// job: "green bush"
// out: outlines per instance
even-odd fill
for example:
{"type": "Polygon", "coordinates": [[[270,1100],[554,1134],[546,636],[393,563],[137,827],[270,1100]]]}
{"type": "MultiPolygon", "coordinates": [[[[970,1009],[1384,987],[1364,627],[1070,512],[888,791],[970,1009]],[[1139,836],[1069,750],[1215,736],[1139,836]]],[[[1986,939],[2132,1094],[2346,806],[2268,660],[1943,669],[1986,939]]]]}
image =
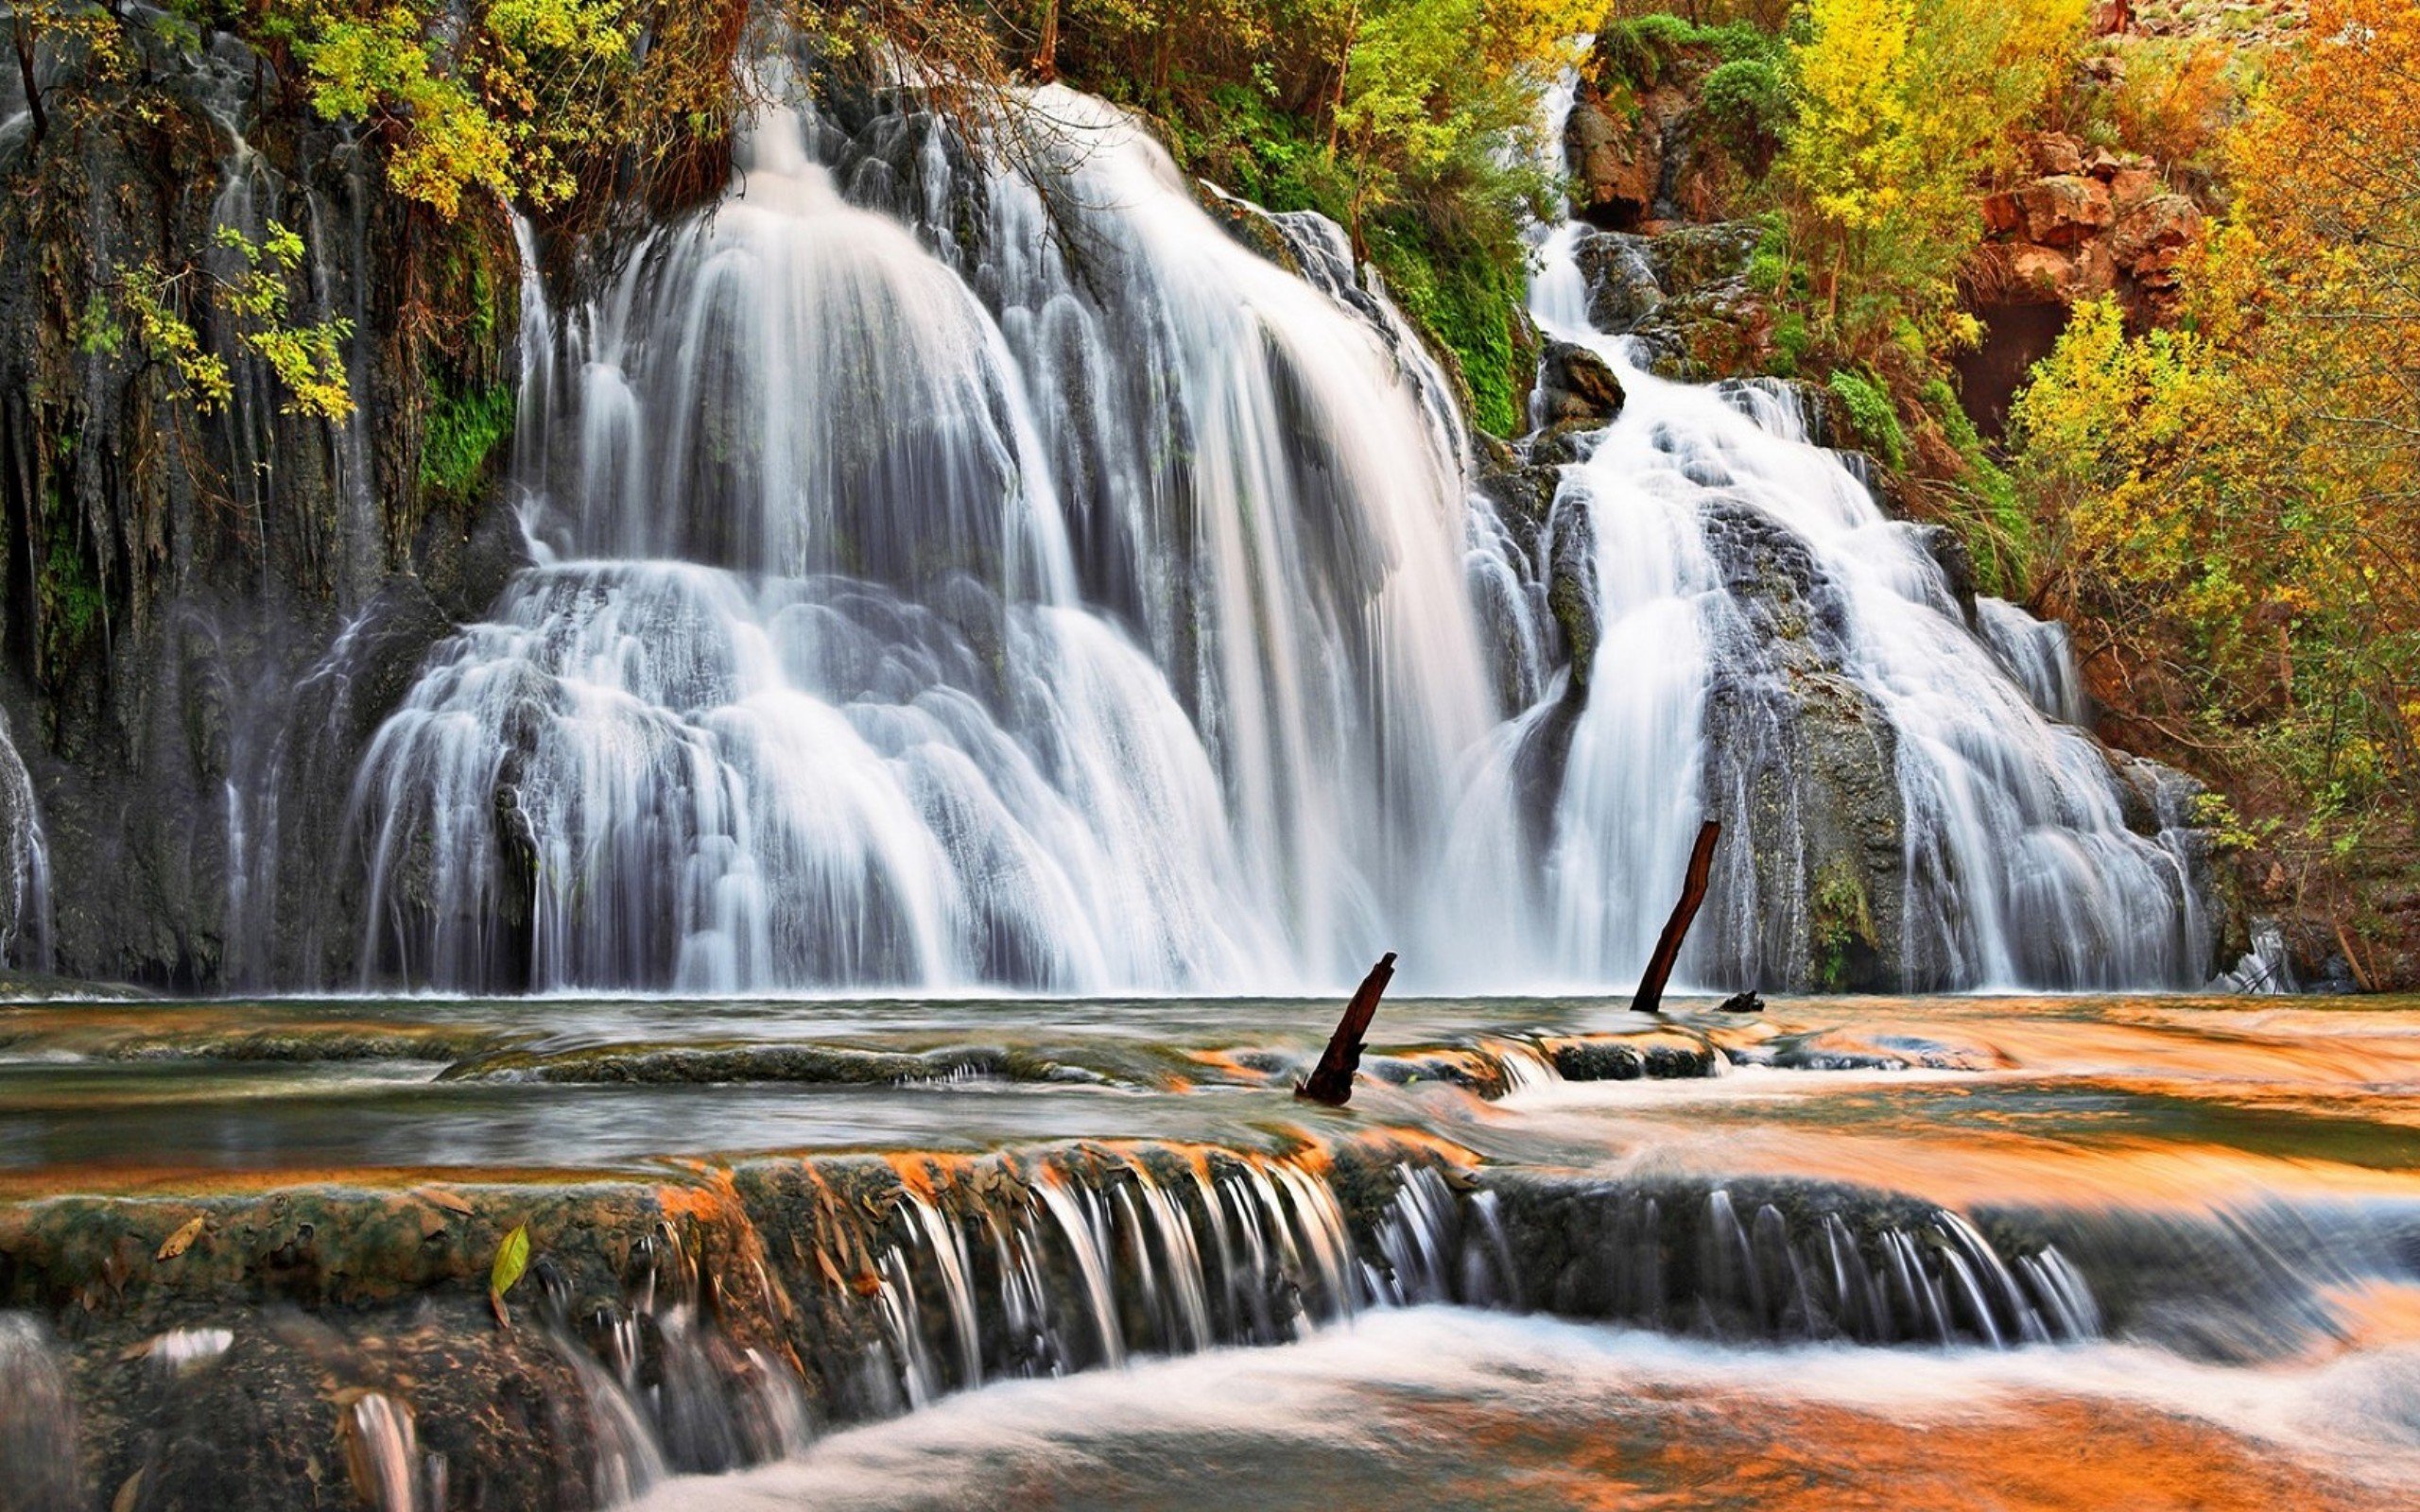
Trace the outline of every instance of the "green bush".
{"type": "Polygon", "coordinates": [[[424,488],[441,498],[465,500],[485,477],[490,456],[514,429],[516,399],[511,385],[499,384],[460,395],[435,391],[426,415],[419,476],[424,488]]]}
{"type": "Polygon", "coordinates": [[[1754,156],[1778,146],[1792,118],[1793,109],[1786,68],[1772,57],[1757,56],[1726,60],[1708,74],[1702,87],[1701,100],[1707,116],[1726,144],[1743,156],[1754,156]]]}
{"type": "Polygon", "coordinates": [[[2032,561],[2032,526],[2013,478],[1992,457],[1957,395],[1945,379],[1934,378],[1923,386],[1918,395],[1965,465],[1960,490],[1953,497],[1950,523],[1959,533],[1974,564],[1977,587],[1985,593],[2022,599],[2031,580],[2032,561]]]}
{"type": "Polygon", "coordinates": [[[1907,438],[1891,397],[1878,380],[1859,369],[1840,367],[1830,374],[1827,386],[1859,441],[1894,471],[1904,471],[1907,461],[1907,438]]]}

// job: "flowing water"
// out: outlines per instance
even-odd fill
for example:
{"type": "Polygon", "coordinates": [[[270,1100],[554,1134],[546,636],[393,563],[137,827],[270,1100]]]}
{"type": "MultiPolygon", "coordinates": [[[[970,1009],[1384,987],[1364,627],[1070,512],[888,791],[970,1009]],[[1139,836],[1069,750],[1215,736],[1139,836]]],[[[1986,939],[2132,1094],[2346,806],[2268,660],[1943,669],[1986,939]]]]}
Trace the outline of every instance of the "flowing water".
{"type": "MultiPolygon", "coordinates": [[[[749,1246],[666,1234],[592,1321],[556,1324],[564,1394],[598,1425],[583,1486],[660,1506],[1951,1505],[2407,1505],[2420,1487],[2420,1004],[2390,1000],[2343,1008],[2187,999],[1799,1000],[1753,1017],[1690,1008],[1652,1021],[1599,999],[1409,999],[1387,1004],[1351,1109],[1314,1109],[1285,1091],[1316,1057],[1331,1002],[1268,1000],[435,1000],[12,1006],[0,1015],[0,1239],[17,1255],[81,1205],[144,1235],[213,1200],[222,1228],[360,1225],[353,1266],[373,1266],[381,1219],[340,1218],[342,1192],[444,1193],[531,1215],[567,1199],[610,1228],[614,1192],[735,1192],[791,1304],[834,1319],[779,1348],[742,1332],[749,1246]],[[781,1198],[799,1176],[849,1194],[837,1211],[781,1198]]],[[[66,1477],[77,1416],[128,1409],[69,1389],[111,1359],[139,1359],[166,1401],[206,1402],[293,1327],[239,1295],[199,1294],[170,1328],[153,1301],[122,1344],[109,1307],[61,1338],[40,1314],[0,1314],[0,1459],[66,1477]]],[[[371,1365],[395,1324],[320,1314],[362,1335],[336,1369],[357,1389],[323,1434],[388,1506],[440,1506],[427,1487],[472,1471],[441,1400],[371,1365]]],[[[550,1279],[514,1307],[544,1319],[580,1294],[574,1232],[533,1223],[550,1279]]]]}
{"type": "Polygon", "coordinates": [[[1424,940],[1413,985],[1468,989],[1623,984],[1641,968],[1702,814],[1728,821],[1719,917],[1682,969],[1708,986],[1807,979],[1807,876],[1759,876],[1758,850],[1824,861],[1812,820],[1759,826],[1754,806],[1801,783],[1795,677],[1724,576],[1715,538],[1746,529],[1807,561],[1820,641],[1889,749],[1880,825],[1904,837],[1891,898],[1905,980],[1924,986],[2180,987],[2207,977],[2206,938],[2181,812],[2155,839],[2129,831],[2119,782],[2087,736],[2065,639],[2002,604],[1964,626],[1937,570],[1776,389],[1660,385],[1588,327],[1567,227],[1547,243],[1533,302],[1542,327],[1606,352],[1631,387],[1630,409],[1564,472],[1558,517],[1586,516],[1604,666],[1543,798],[1514,779],[1564,696],[1530,541],[1480,497],[1447,382],[1329,222],[1197,192],[1126,116],[1064,89],[1031,94],[973,139],[922,112],[830,120],[771,65],[721,204],[648,235],[585,303],[556,310],[528,280],[517,477],[539,558],[482,622],[441,644],[363,762],[353,799],[370,887],[361,977],[460,990],[1007,987],[1063,992],[1334,988],[1409,932],[1424,940]]]}
{"type": "MultiPolygon", "coordinates": [[[[1444,378],[1331,224],[1198,193],[1123,115],[1066,90],[1038,91],[977,136],[880,103],[827,116],[771,64],[721,203],[654,231],[559,307],[528,261],[515,477],[536,562],[428,659],[354,782],[363,983],[536,995],[0,1005],[0,1508],[354,1498],[389,1512],[474,1504],[705,1506],[2409,1506],[2420,1493],[2420,1003],[2333,1007],[2100,996],[1777,1000],[1769,1013],[1637,1018],[1601,993],[1638,971],[1703,816],[1731,836],[1685,975],[1706,986],[1802,975],[1810,889],[1757,865],[1747,836],[1820,859],[1819,816],[1793,798],[1817,762],[1803,713],[1820,686],[1882,753],[1885,860],[1910,982],[2094,989],[2192,985],[2209,969],[2183,794],[2143,791],[2077,727],[2088,713],[2064,632],[1987,598],[1969,616],[1914,527],[1890,519],[1786,386],[1668,384],[1590,318],[1577,227],[1546,229],[1531,305],[1545,331],[1599,353],[1629,394],[1619,418],[1568,442],[1542,537],[1485,498],[1444,378]],[[1532,994],[1391,999],[1349,1110],[1295,1101],[1347,982],[1382,948],[1406,951],[1406,988],[1532,994]],[[1541,565],[1582,537],[1598,674],[1576,699],[1541,565]],[[1784,634],[1738,561],[1786,562],[1806,616],[1784,634]]],[[[0,761],[20,958],[44,917],[43,837],[21,763],[0,761]]],[[[276,809],[229,778],[230,894],[242,905],[280,846],[276,809]]],[[[240,140],[215,216],[249,225],[267,181],[240,140]]]]}

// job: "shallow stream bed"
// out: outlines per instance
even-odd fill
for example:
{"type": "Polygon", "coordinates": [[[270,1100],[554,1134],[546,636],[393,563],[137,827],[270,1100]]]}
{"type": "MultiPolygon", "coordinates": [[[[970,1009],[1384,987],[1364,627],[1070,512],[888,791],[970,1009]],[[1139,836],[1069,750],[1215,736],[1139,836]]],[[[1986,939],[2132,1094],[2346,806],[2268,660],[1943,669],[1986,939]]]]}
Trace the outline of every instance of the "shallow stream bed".
{"type": "Polygon", "coordinates": [[[1786,1001],[1754,1017],[1688,1005],[1660,1021],[1588,999],[1390,1000],[1350,1109],[1318,1109],[1287,1095],[1332,1025],[1335,1003],[1265,1000],[444,1000],[0,1005],[0,1475],[28,1506],[585,1506],[638,1498],[650,1507],[2411,1506],[2420,1482],[2420,1003],[2048,998],[1786,1001]],[[486,1297],[493,1255],[521,1226],[535,1257],[498,1321],[486,1297]]]}

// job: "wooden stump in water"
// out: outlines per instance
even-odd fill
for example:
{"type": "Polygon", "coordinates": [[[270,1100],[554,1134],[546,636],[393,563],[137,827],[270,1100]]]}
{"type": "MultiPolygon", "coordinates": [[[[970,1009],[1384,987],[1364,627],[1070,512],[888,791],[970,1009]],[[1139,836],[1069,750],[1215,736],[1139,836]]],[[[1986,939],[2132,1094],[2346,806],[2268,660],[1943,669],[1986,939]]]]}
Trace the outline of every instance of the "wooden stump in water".
{"type": "Polygon", "coordinates": [[[1294,1089],[1296,1097],[1333,1107],[1347,1105],[1367,1033],[1380,998],[1392,974],[1395,954],[1390,952],[1375,965],[1350,1000],[1337,1027],[1311,1075],[1294,1089]]]}
{"type": "Polygon", "coordinates": [[[1720,822],[1709,818],[1703,824],[1692,849],[1682,894],[1662,933],[1631,1006],[1634,1013],[1660,1013],[1660,999],[1688,929],[1705,895],[1712,859],[1721,830],[1720,822]]]}

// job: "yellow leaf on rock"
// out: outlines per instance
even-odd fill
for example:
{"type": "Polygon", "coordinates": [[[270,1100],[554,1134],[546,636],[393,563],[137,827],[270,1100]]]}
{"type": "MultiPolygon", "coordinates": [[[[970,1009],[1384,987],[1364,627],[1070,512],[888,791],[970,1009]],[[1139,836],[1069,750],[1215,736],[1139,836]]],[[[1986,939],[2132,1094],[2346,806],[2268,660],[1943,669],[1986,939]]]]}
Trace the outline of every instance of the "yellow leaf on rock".
{"type": "Polygon", "coordinates": [[[197,1215],[172,1233],[157,1251],[156,1259],[161,1262],[172,1261],[185,1253],[205,1229],[207,1215],[197,1215]]]}
{"type": "Polygon", "coordinates": [[[493,1265],[491,1279],[491,1291],[498,1299],[510,1291],[526,1271],[529,1260],[530,1245],[525,1225],[517,1225],[505,1237],[499,1247],[493,1265]]]}

